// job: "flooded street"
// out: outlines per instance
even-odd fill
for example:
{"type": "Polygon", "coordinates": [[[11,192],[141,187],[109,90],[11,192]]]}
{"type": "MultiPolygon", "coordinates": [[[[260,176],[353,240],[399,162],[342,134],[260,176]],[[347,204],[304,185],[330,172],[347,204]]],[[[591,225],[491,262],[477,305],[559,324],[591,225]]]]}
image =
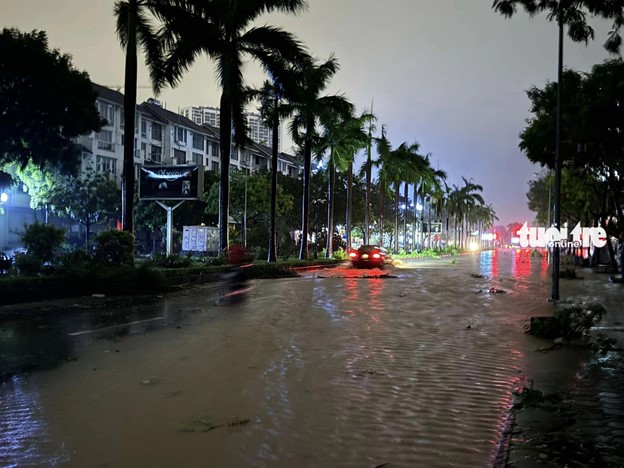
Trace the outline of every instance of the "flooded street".
{"type": "MultiPolygon", "coordinates": [[[[27,352],[57,357],[33,372],[16,375],[0,382],[0,466],[135,467],[375,467],[379,465],[409,467],[488,467],[494,462],[514,390],[534,377],[536,386],[546,391],[572,377],[584,358],[582,351],[565,349],[548,354],[534,352],[545,343],[521,332],[529,316],[553,314],[549,303],[550,279],[545,259],[531,258],[527,252],[501,250],[451,259],[410,263],[388,270],[389,278],[358,278],[349,270],[307,272],[302,278],[253,281],[245,301],[232,306],[215,306],[215,289],[197,287],[192,294],[158,300],[127,310],[125,327],[62,316],[61,325],[38,328],[36,343],[27,352]]],[[[607,277],[583,270],[584,280],[561,280],[561,297],[586,296],[598,298],[608,308],[603,327],[621,320],[622,285],[607,283],[607,277]]],[[[2,322],[2,344],[32,339],[32,322],[2,322]]]]}

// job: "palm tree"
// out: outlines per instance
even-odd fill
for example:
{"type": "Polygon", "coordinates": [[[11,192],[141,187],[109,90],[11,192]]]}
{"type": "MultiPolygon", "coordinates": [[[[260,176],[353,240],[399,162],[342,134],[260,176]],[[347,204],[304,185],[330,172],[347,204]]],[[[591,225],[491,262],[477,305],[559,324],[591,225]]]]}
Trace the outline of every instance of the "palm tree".
{"type": "Polygon", "coordinates": [[[252,27],[252,23],[263,14],[277,11],[296,14],[308,6],[304,0],[160,0],[167,4],[166,8],[159,8],[156,14],[163,23],[160,34],[161,43],[166,56],[157,84],[160,90],[166,82],[172,86],[178,85],[183,75],[201,53],[205,53],[217,63],[218,78],[222,93],[220,100],[220,174],[219,197],[219,248],[222,253],[228,246],[229,192],[229,174],[232,128],[234,129],[236,147],[247,143],[247,127],[244,115],[245,93],[243,74],[244,56],[250,56],[258,60],[269,69],[274,63],[271,57],[280,56],[287,60],[294,60],[304,55],[302,47],[292,34],[268,25],[252,27]]]}
{"type": "Polygon", "coordinates": [[[363,240],[364,244],[370,243],[370,228],[371,206],[371,193],[372,171],[373,164],[372,157],[373,134],[376,129],[375,125],[376,117],[373,113],[373,104],[371,101],[371,108],[368,120],[368,131],[366,143],[366,155],[367,157],[363,167],[365,174],[365,181],[366,185],[365,200],[364,227],[363,234],[364,238],[363,240]]]}
{"type": "Polygon", "coordinates": [[[459,225],[460,231],[460,236],[459,243],[460,248],[465,247],[467,215],[470,211],[477,203],[484,204],[483,197],[478,192],[482,192],[483,186],[473,183],[472,181],[462,177],[464,184],[463,188],[453,185],[453,189],[449,195],[449,211],[455,218],[455,234],[459,225]]]}
{"type": "MultiPolygon", "coordinates": [[[[419,183],[418,186],[414,185],[414,195],[418,194],[423,203],[421,207],[421,224],[424,222],[424,215],[425,211],[430,211],[432,200],[432,194],[440,192],[442,182],[446,179],[447,175],[445,171],[433,169],[430,164],[430,154],[427,154],[421,170],[419,183]],[[427,199],[429,199],[429,204],[427,205],[427,199]]],[[[422,249],[424,242],[423,236],[424,232],[421,225],[421,237],[420,243],[422,249]]],[[[431,233],[431,217],[429,213],[428,217],[429,227],[428,232],[431,233]]],[[[416,217],[416,205],[414,208],[416,217]]]]}
{"type": "Polygon", "coordinates": [[[387,180],[392,181],[394,192],[395,227],[394,240],[394,251],[398,253],[399,213],[399,206],[400,190],[401,184],[405,181],[412,181],[417,179],[418,175],[422,168],[423,157],[418,154],[419,148],[419,143],[409,144],[405,142],[390,153],[390,157],[383,162],[382,170],[387,180]]]}
{"type": "Polygon", "coordinates": [[[137,86],[137,42],[144,52],[146,63],[149,69],[151,77],[155,77],[162,66],[160,50],[155,31],[148,18],[148,10],[156,11],[160,3],[156,0],[117,0],[113,9],[116,19],[116,31],[122,46],[126,51],[125,64],[124,91],[124,153],[122,177],[122,226],[124,231],[133,233],[134,189],[135,183],[134,158],[135,117],[137,86]]]}
{"type": "Polygon", "coordinates": [[[383,247],[384,235],[384,213],[385,195],[388,189],[387,184],[388,178],[386,174],[388,171],[388,165],[392,166],[391,160],[392,158],[392,147],[386,135],[386,129],[385,125],[382,125],[381,136],[375,139],[376,147],[378,155],[378,159],[371,162],[371,167],[376,167],[379,171],[380,210],[379,216],[380,222],[380,232],[379,245],[383,247]]]}
{"type": "Polygon", "coordinates": [[[498,219],[492,206],[483,204],[478,204],[470,211],[469,217],[471,221],[476,228],[479,233],[481,234],[486,230],[490,229],[494,225],[494,221],[498,219]]]}
{"type": "MultiPolygon", "coordinates": [[[[353,163],[356,153],[366,145],[367,134],[363,127],[369,118],[370,114],[364,113],[358,117],[352,114],[346,115],[331,115],[329,120],[324,123],[325,130],[323,137],[325,145],[329,150],[328,173],[328,232],[334,232],[334,207],[335,173],[346,171],[347,175],[347,189],[345,223],[347,238],[346,245],[349,250],[351,243],[351,234],[350,211],[352,199],[353,171],[353,163]]],[[[333,253],[333,236],[328,236],[327,243],[326,256],[330,257],[333,253]]]]}
{"type": "MultiPolygon", "coordinates": [[[[531,17],[542,12],[548,12],[548,20],[558,22],[558,49],[556,130],[555,153],[554,216],[554,226],[560,227],[561,170],[562,166],[561,149],[562,93],[563,73],[563,50],[564,26],[568,26],[568,36],[575,42],[587,42],[595,37],[593,29],[586,21],[587,13],[607,19],[613,19],[613,27],[605,44],[605,48],[612,53],[619,53],[622,41],[619,31],[620,26],[624,23],[624,5],[619,1],[577,0],[494,0],[493,5],[494,10],[510,19],[516,12],[518,6],[522,6],[531,17]]],[[[559,248],[555,247],[553,251],[553,262],[551,300],[559,300],[559,248]]]]}
{"type": "Polygon", "coordinates": [[[303,146],[304,160],[301,243],[299,259],[308,259],[308,244],[311,166],[312,158],[312,149],[318,136],[316,132],[316,126],[322,120],[327,121],[332,114],[347,115],[353,113],[353,105],[340,95],[321,95],[338,69],[338,62],[332,54],[327,61],[317,65],[314,60],[305,61],[299,66],[297,79],[298,85],[297,93],[293,97],[290,105],[294,114],[290,127],[294,140],[303,146]]]}
{"type": "Polygon", "coordinates": [[[260,101],[260,112],[266,124],[272,128],[271,182],[271,206],[269,230],[268,262],[277,262],[277,203],[278,181],[279,133],[280,121],[290,117],[293,109],[285,105],[294,93],[296,76],[291,64],[287,64],[279,57],[274,57],[271,69],[280,70],[279,73],[271,73],[272,80],[266,80],[260,89],[248,89],[248,99],[256,99],[260,101]]]}

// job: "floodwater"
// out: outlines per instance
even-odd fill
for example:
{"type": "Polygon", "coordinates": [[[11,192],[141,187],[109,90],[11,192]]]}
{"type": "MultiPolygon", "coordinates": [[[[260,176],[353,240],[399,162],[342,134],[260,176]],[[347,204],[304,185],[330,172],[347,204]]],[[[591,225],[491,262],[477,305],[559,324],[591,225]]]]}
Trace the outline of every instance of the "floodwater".
{"type": "MultiPolygon", "coordinates": [[[[391,277],[357,278],[353,271],[311,272],[297,279],[253,281],[244,301],[230,306],[215,306],[215,290],[198,288],[188,295],[164,299],[124,312],[129,325],[120,326],[82,321],[55,327],[39,327],[37,342],[66,359],[29,373],[18,374],[0,383],[0,466],[137,467],[375,467],[379,465],[413,467],[486,467],[494,464],[514,391],[535,377],[536,385],[555,386],[575,375],[585,354],[571,349],[545,355],[534,351],[545,343],[521,332],[530,315],[552,315],[546,261],[521,252],[502,250],[468,256],[452,261],[424,262],[390,270],[391,277]]],[[[588,271],[584,281],[561,280],[561,295],[600,296],[609,311],[622,299],[622,287],[588,271]]],[[[24,322],[1,323],[5,336],[18,330],[25,338],[24,322]]]]}

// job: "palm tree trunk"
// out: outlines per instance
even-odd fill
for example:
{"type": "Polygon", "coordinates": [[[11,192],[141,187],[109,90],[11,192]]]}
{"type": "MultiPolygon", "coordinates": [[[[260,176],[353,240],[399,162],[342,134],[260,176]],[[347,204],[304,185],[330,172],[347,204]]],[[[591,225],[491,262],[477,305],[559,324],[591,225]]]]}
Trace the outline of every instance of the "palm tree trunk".
{"type": "Polygon", "coordinates": [[[395,225],[394,230],[395,234],[394,245],[394,249],[395,253],[399,253],[398,242],[399,218],[399,206],[400,186],[400,182],[395,180],[395,192],[394,196],[395,206],[395,225]]]}
{"type": "Polygon", "coordinates": [[[137,82],[137,58],[136,35],[136,20],[137,8],[136,1],[130,1],[130,11],[128,15],[128,37],[126,47],[124,89],[124,141],[122,181],[122,227],[124,231],[133,234],[133,214],[135,178],[134,165],[135,110],[136,106],[137,82]]]}
{"type": "Polygon", "coordinates": [[[334,202],[335,180],[335,168],[333,154],[333,147],[330,151],[330,156],[328,166],[328,192],[327,196],[328,200],[328,213],[326,249],[325,258],[329,258],[333,257],[333,244],[334,222],[334,208],[335,200],[334,202]]]}
{"type": "Polygon", "coordinates": [[[407,225],[408,201],[408,187],[409,185],[406,181],[404,184],[404,198],[405,208],[403,211],[403,250],[408,251],[407,244],[407,225]]]}
{"type": "Polygon", "coordinates": [[[302,221],[301,244],[299,258],[301,260],[307,260],[309,255],[308,250],[309,211],[310,190],[311,168],[311,158],[312,148],[311,133],[313,130],[313,122],[307,122],[304,146],[304,170],[303,185],[302,208],[302,221]]]}
{"type": "Polygon", "coordinates": [[[277,262],[277,217],[278,163],[278,153],[279,137],[278,133],[279,127],[279,117],[277,111],[279,104],[279,98],[276,94],[274,105],[275,116],[273,120],[272,139],[271,183],[270,220],[268,262],[277,262]]]}
{"type": "MultiPolygon", "coordinates": [[[[371,190],[372,168],[372,158],[371,154],[372,136],[372,121],[369,125],[369,129],[367,149],[367,155],[365,171],[366,171],[366,181],[365,204],[364,222],[363,241],[365,245],[370,243],[370,225],[371,203],[371,190]]],[[[349,249],[350,244],[346,245],[349,249]]],[[[349,189],[351,188],[351,184],[349,184],[349,189]]],[[[371,106],[371,114],[372,112],[372,104],[371,106]]]]}
{"type": "MultiPolygon", "coordinates": [[[[348,163],[347,174],[346,213],[345,214],[346,236],[346,250],[348,253],[351,248],[352,239],[351,236],[351,219],[352,197],[353,171],[353,164],[351,161],[348,163]]],[[[369,237],[368,229],[367,227],[363,230],[367,233],[365,234],[366,244],[369,237]]],[[[365,225],[368,226],[368,223],[365,225]]]]}
{"type": "Polygon", "coordinates": [[[227,80],[223,80],[224,86],[220,101],[220,171],[219,198],[219,250],[220,254],[225,254],[229,244],[229,187],[230,183],[229,178],[230,154],[231,150],[231,124],[232,113],[231,102],[227,80]]]}
{"type": "Polygon", "coordinates": [[[380,247],[384,245],[384,210],[385,198],[384,191],[385,193],[384,177],[380,176],[379,184],[380,190],[380,226],[379,243],[380,247]]]}

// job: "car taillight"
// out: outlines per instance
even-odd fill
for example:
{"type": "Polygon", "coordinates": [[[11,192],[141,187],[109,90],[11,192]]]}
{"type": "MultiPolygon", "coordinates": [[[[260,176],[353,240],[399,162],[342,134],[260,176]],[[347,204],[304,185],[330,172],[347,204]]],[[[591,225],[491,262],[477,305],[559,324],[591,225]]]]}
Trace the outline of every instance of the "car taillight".
{"type": "Polygon", "coordinates": [[[371,256],[375,259],[380,259],[381,257],[382,256],[378,253],[375,253],[371,256]]]}
{"type": "Polygon", "coordinates": [[[357,257],[357,253],[355,252],[350,252],[349,255],[349,257],[353,258],[357,257]]]}

